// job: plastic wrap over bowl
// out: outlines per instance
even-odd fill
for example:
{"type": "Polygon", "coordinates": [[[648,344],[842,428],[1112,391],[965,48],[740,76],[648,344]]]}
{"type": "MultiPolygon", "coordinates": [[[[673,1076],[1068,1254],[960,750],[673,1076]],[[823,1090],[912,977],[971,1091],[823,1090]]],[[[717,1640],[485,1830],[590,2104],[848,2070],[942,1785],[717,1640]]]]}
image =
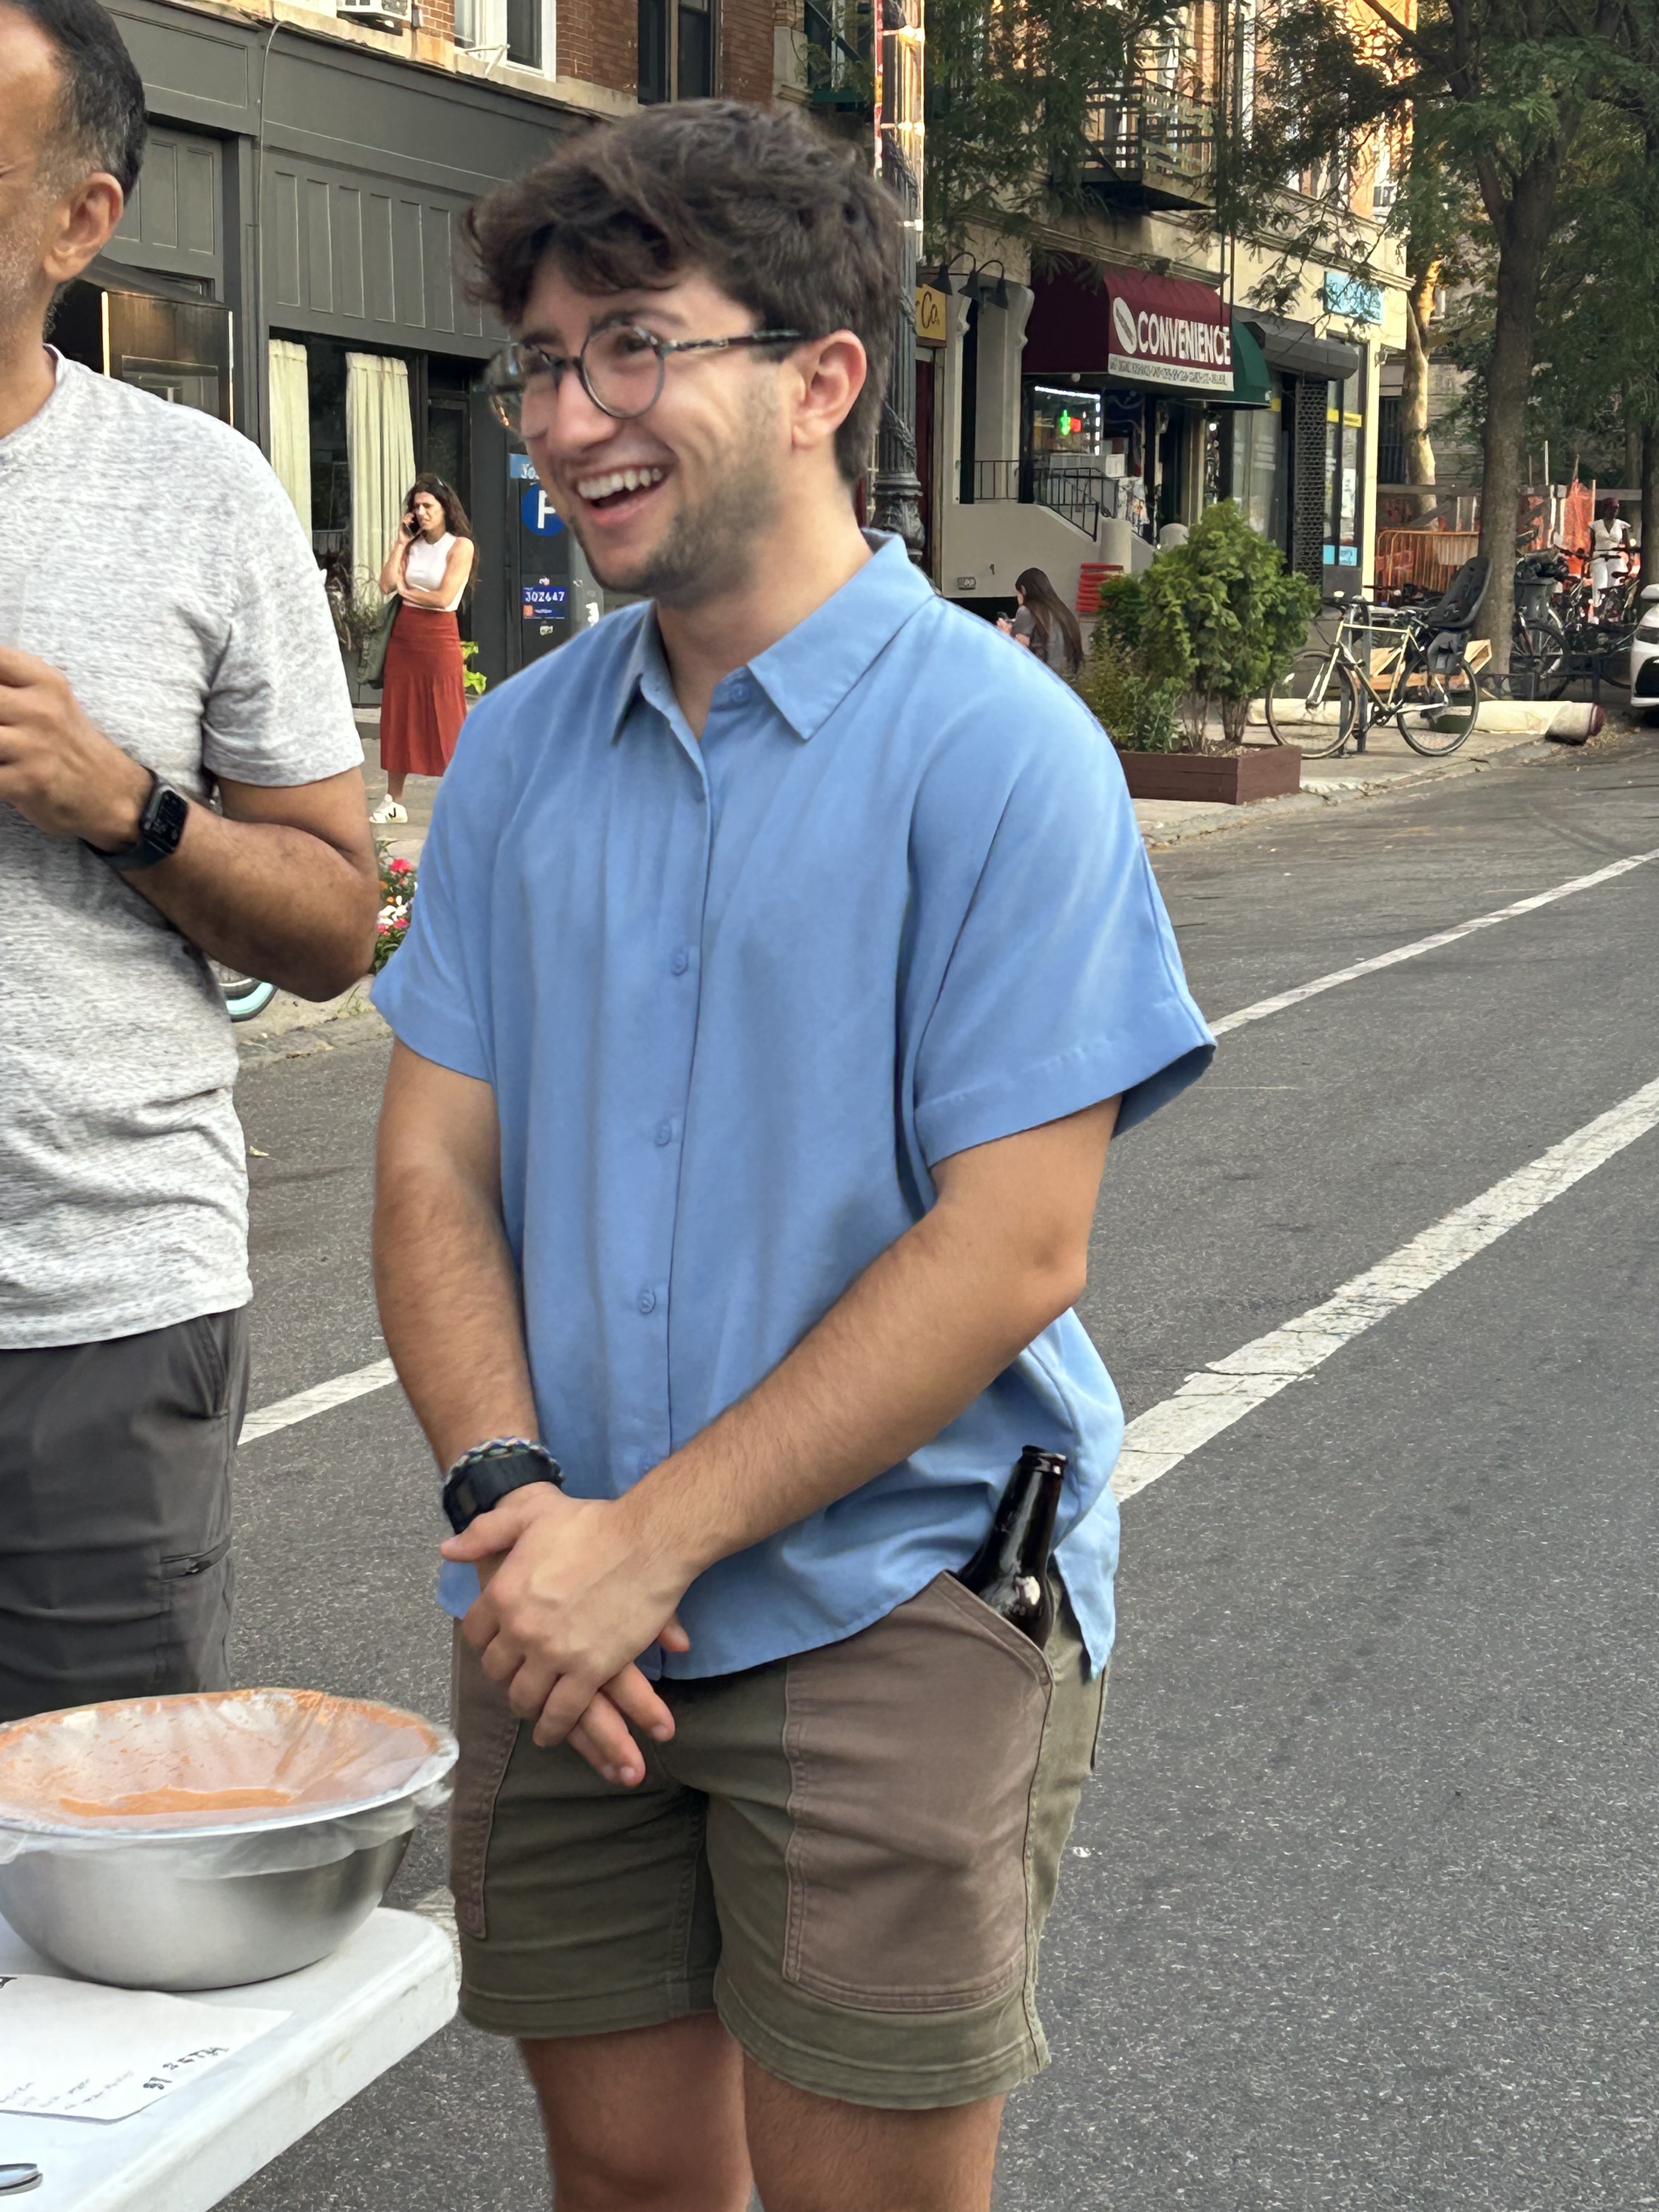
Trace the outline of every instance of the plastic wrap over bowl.
{"type": "Polygon", "coordinates": [[[295,1971],[332,1951],[383,1899],[418,1818],[447,1800],[457,1745],[446,1729],[392,1707],[301,1691],[261,1689],[112,1702],[34,1717],[0,1729],[0,1913],[34,1950],[76,1974],[115,1985],[174,1991],[232,1986],[295,1971]]]}

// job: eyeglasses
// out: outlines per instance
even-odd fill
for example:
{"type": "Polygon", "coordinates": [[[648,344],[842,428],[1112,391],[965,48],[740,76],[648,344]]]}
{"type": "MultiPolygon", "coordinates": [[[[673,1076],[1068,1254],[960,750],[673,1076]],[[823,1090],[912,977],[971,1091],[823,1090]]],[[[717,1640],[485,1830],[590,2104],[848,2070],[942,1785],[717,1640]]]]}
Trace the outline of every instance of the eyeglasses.
{"type": "Polygon", "coordinates": [[[615,419],[633,419],[647,413],[661,396],[669,356],[797,343],[804,334],[792,330],[764,330],[731,337],[691,341],[668,341],[638,325],[626,323],[603,325],[591,332],[577,356],[556,355],[526,341],[510,343],[490,365],[486,385],[495,412],[508,431],[519,431],[526,392],[556,393],[568,368],[575,367],[585,392],[599,410],[615,419]]]}

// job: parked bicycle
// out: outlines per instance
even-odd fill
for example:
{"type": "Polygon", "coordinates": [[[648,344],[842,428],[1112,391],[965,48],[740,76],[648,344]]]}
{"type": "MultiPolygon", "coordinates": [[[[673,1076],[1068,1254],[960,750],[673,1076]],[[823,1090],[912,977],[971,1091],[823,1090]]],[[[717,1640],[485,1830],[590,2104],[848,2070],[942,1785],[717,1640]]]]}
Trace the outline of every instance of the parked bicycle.
{"type": "Polygon", "coordinates": [[[1567,556],[1559,547],[1524,553],[1516,567],[1509,690],[1518,700],[1559,697],[1567,681],[1568,643],[1565,612],[1576,589],[1567,556]]]}
{"type": "Polygon", "coordinates": [[[223,994],[227,1011],[232,1022],[239,1024],[255,1018],[269,1006],[278,988],[272,982],[251,976],[216,961],[209,963],[223,994]]]}
{"type": "Polygon", "coordinates": [[[1553,700],[1560,697],[1574,677],[1589,678],[1598,694],[1602,682],[1623,683],[1608,668],[1630,649],[1639,616],[1639,579],[1634,574],[1617,578],[1598,592],[1590,574],[1572,574],[1569,557],[1562,548],[1525,556],[1517,564],[1509,689],[1515,698],[1553,700]]]}
{"type": "Polygon", "coordinates": [[[1489,583],[1490,561],[1480,556],[1464,563],[1443,599],[1425,606],[1381,608],[1362,599],[1340,604],[1340,619],[1334,639],[1310,641],[1264,702],[1266,718],[1273,738],[1315,759],[1335,755],[1372,726],[1392,722],[1412,750],[1432,758],[1451,754],[1465,743],[1478,719],[1480,688],[1467,659],[1469,632],[1489,583]]]}

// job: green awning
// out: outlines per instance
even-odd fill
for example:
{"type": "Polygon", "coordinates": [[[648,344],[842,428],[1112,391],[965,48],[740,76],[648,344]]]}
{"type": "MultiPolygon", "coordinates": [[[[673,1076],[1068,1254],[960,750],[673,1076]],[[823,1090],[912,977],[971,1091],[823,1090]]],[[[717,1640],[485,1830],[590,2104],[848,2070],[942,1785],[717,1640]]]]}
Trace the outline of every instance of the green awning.
{"type": "Polygon", "coordinates": [[[1270,374],[1262,349],[1247,325],[1236,317],[1232,319],[1231,341],[1233,374],[1233,405],[1263,408],[1270,404],[1272,389],[1270,374]]]}

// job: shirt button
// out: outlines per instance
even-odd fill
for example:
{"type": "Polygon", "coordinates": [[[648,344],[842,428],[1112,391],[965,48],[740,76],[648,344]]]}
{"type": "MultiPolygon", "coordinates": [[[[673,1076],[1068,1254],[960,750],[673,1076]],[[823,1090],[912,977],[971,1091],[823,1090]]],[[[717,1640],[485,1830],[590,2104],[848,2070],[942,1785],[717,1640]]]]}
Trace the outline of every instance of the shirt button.
{"type": "Polygon", "coordinates": [[[657,1302],[654,1291],[648,1288],[641,1291],[637,1302],[638,1310],[643,1316],[648,1316],[653,1311],[657,1302]]]}
{"type": "Polygon", "coordinates": [[[740,680],[731,685],[727,695],[730,703],[738,706],[748,702],[750,696],[750,687],[747,682],[740,680]]]}
{"type": "Polygon", "coordinates": [[[671,971],[676,976],[683,975],[686,971],[690,964],[689,955],[684,949],[675,951],[671,962],[671,971]]]}
{"type": "Polygon", "coordinates": [[[672,1142],[673,1133],[672,1122],[665,1121],[658,1125],[654,1133],[655,1142],[658,1146],[666,1146],[672,1142]]]}

